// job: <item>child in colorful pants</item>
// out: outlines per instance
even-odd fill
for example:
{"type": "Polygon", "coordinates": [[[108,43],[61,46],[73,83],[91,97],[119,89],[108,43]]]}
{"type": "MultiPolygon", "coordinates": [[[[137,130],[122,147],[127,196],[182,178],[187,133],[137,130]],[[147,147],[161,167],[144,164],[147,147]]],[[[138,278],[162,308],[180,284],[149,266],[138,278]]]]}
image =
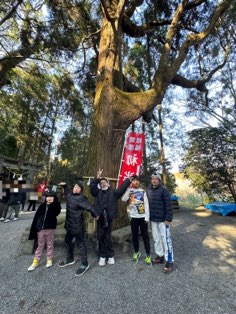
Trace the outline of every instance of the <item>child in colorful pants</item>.
{"type": "Polygon", "coordinates": [[[54,239],[55,231],[57,224],[57,217],[60,213],[61,210],[61,206],[57,199],[55,192],[47,192],[45,202],[40,205],[35,215],[32,223],[30,232],[29,236],[29,240],[38,239],[38,245],[35,253],[33,262],[28,269],[28,271],[32,271],[36,269],[39,265],[40,260],[45,246],[46,244],[47,250],[47,259],[46,268],[52,267],[52,262],[54,254],[54,239]]]}

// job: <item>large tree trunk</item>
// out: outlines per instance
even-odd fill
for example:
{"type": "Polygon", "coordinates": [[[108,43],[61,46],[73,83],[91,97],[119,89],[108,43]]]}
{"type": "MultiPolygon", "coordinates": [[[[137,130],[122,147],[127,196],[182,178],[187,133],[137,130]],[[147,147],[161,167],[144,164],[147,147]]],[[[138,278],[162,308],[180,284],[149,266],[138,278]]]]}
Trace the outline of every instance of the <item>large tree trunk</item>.
{"type": "MultiPolygon", "coordinates": [[[[117,101],[114,89],[116,87],[122,90],[123,86],[120,58],[121,52],[121,32],[119,19],[113,22],[110,22],[104,17],[102,26],[100,44],[100,51],[98,63],[98,75],[94,105],[94,111],[92,129],[91,133],[87,166],[87,171],[86,176],[95,176],[99,168],[103,170],[103,175],[107,177],[117,179],[118,175],[123,147],[125,134],[128,124],[122,121],[115,113],[117,101]]],[[[114,229],[127,225],[128,221],[126,210],[126,204],[123,203],[123,206],[119,203],[119,217],[114,223],[114,229]]],[[[116,187],[117,180],[110,180],[111,186],[116,187]]]]}
{"type": "Polygon", "coordinates": [[[172,43],[177,31],[177,26],[186,8],[186,3],[178,6],[166,35],[165,43],[161,55],[159,65],[153,79],[152,86],[148,91],[140,92],[124,92],[121,67],[121,42],[122,34],[121,27],[122,17],[126,1],[124,0],[115,0],[113,1],[103,0],[102,5],[104,18],[102,23],[99,52],[96,91],[94,105],[94,112],[87,166],[86,176],[94,176],[99,168],[104,169],[103,174],[108,177],[117,178],[120,162],[125,133],[130,124],[154,107],[157,104],[161,104],[166,91],[176,75],[180,67],[186,58],[189,48],[194,45],[200,44],[210,33],[213,30],[218,19],[224,12],[231,2],[227,1],[223,5],[219,5],[209,24],[201,33],[188,35],[179,48],[177,56],[173,59],[171,52],[172,43]]]}
{"type": "Polygon", "coordinates": [[[94,105],[94,112],[91,136],[90,141],[90,148],[88,160],[87,175],[95,175],[98,169],[99,168],[103,169],[103,175],[114,178],[117,178],[126,128],[124,125],[118,125],[114,110],[114,106],[116,102],[114,90],[114,85],[122,89],[122,78],[120,70],[121,66],[120,62],[121,46],[121,32],[119,19],[113,22],[110,22],[104,17],[102,26],[100,44],[100,51],[98,63],[98,75],[94,105]]]}
{"type": "Polygon", "coordinates": [[[125,133],[130,124],[141,116],[146,111],[149,104],[148,109],[152,107],[157,93],[152,90],[141,93],[127,93],[123,92],[123,83],[121,65],[121,34],[120,17],[109,22],[104,16],[101,32],[98,64],[96,94],[94,102],[94,111],[87,168],[87,176],[95,175],[99,167],[104,170],[104,175],[113,178],[117,178],[124,141],[125,133]],[[146,108],[143,104],[147,103],[146,108]]]}

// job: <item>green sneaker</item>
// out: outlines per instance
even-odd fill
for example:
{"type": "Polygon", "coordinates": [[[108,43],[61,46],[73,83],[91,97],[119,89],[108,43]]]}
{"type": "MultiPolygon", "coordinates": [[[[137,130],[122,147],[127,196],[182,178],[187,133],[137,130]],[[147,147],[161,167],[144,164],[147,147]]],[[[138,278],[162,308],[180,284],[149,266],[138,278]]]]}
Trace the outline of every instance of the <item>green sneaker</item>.
{"type": "Polygon", "coordinates": [[[140,259],[141,253],[139,252],[135,253],[133,255],[133,262],[138,263],[139,261],[139,257],[140,259]]]}
{"type": "Polygon", "coordinates": [[[147,265],[151,265],[152,263],[151,257],[150,256],[146,256],[145,261],[145,262],[147,265]]]}

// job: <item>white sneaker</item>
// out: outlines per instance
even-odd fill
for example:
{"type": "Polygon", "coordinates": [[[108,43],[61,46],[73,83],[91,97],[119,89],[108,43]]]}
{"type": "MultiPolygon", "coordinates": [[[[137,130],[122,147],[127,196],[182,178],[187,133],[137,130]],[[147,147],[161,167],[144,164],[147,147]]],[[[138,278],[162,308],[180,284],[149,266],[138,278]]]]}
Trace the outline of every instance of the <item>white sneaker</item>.
{"type": "Polygon", "coordinates": [[[110,257],[112,258],[108,258],[108,264],[112,265],[116,264],[115,263],[114,257],[110,257]]]}
{"type": "Polygon", "coordinates": [[[106,258],[100,257],[99,261],[98,265],[99,263],[99,266],[105,266],[106,264],[106,258]]]}
{"type": "Polygon", "coordinates": [[[28,269],[28,271],[32,271],[36,269],[39,265],[39,261],[35,259],[34,258],[33,262],[28,269]]]}
{"type": "Polygon", "coordinates": [[[1,219],[0,217],[0,221],[4,221],[5,218],[3,216],[1,219]]]}
{"type": "Polygon", "coordinates": [[[15,221],[19,219],[19,218],[16,217],[12,220],[15,221]]]}
{"type": "Polygon", "coordinates": [[[4,223],[7,223],[11,221],[10,219],[6,219],[5,221],[4,219],[4,223]]]}
{"type": "Polygon", "coordinates": [[[47,259],[46,268],[48,268],[52,267],[53,263],[52,265],[52,259],[47,259]]]}

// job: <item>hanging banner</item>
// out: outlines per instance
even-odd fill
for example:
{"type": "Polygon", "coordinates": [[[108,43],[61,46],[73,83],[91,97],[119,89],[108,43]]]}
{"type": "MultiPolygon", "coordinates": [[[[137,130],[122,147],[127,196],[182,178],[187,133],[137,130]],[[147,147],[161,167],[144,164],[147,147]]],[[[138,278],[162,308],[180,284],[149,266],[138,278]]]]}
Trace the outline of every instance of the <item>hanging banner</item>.
{"type": "Polygon", "coordinates": [[[122,184],[125,179],[130,176],[137,175],[138,175],[139,177],[142,166],[142,160],[144,145],[145,137],[144,133],[140,133],[132,132],[127,136],[122,159],[121,168],[119,176],[118,187],[122,184]]]}

